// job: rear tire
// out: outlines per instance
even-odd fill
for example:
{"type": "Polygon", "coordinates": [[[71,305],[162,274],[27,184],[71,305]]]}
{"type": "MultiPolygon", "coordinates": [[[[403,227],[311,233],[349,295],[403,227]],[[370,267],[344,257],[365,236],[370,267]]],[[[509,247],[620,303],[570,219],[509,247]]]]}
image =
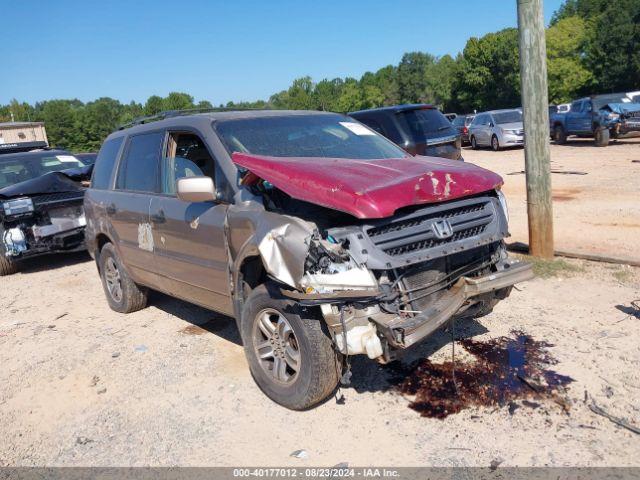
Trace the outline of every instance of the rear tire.
{"type": "Polygon", "coordinates": [[[111,243],[108,243],[101,248],[99,260],[100,274],[106,297],[110,307],[115,311],[121,313],[131,313],[146,308],[148,291],[146,288],[138,286],[130,277],[125,270],[114,247],[111,243]]]}
{"type": "Polygon", "coordinates": [[[567,139],[567,137],[566,133],[561,125],[556,125],[554,129],[554,140],[556,144],[565,144],[567,139]]]}
{"type": "Polygon", "coordinates": [[[320,318],[314,318],[310,311],[287,299],[279,297],[275,288],[268,288],[268,285],[260,285],[250,293],[244,304],[241,321],[241,333],[246,355],[253,378],[263,393],[278,404],[293,410],[305,410],[321,402],[333,393],[337,385],[342,368],[341,357],[335,350],[324,321],[320,318]]]}
{"type": "Polygon", "coordinates": [[[610,138],[610,133],[608,129],[604,128],[598,128],[595,132],[594,138],[596,146],[601,147],[605,147],[609,144],[610,138]]]}
{"type": "Polygon", "coordinates": [[[493,135],[491,141],[491,146],[493,151],[500,151],[501,147],[500,147],[498,139],[496,135],[493,135]]]}
{"type": "Polygon", "coordinates": [[[471,147],[473,150],[477,150],[478,148],[477,141],[475,137],[476,136],[471,136],[470,140],[471,146],[471,147]]]}

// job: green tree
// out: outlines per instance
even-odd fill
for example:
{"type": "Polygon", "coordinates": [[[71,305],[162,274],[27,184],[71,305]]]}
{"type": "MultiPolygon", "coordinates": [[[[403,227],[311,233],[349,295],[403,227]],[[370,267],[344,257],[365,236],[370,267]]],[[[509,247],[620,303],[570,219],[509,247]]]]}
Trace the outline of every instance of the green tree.
{"type": "Polygon", "coordinates": [[[427,69],[433,65],[435,61],[435,57],[430,54],[422,52],[411,52],[403,55],[397,69],[397,78],[399,98],[402,103],[413,103],[425,101],[426,97],[427,81],[427,69]]]}
{"type": "Polygon", "coordinates": [[[363,92],[358,83],[355,79],[347,79],[341,90],[340,96],[338,97],[335,110],[342,113],[362,109],[364,104],[363,92]]]}
{"type": "Polygon", "coordinates": [[[611,0],[603,13],[597,16],[593,24],[593,30],[587,45],[585,62],[593,74],[598,86],[598,91],[621,91],[637,89],[640,84],[640,0],[611,0]]]}
{"type": "Polygon", "coordinates": [[[120,102],[111,98],[103,97],[95,101],[87,103],[84,107],[76,112],[75,119],[73,143],[67,147],[76,150],[97,151],[106,137],[118,127],[122,122],[124,109],[120,102]]]}
{"type": "Polygon", "coordinates": [[[578,96],[587,93],[593,81],[593,77],[589,69],[585,67],[581,57],[587,41],[587,25],[585,20],[576,16],[570,16],[558,21],[548,29],[546,33],[549,98],[550,103],[565,103],[578,96]]]}
{"type": "Polygon", "coordinates": [[[72,148],[80,144],[81,140],[77,130],[77,124],[76,120],[78,112],[83,106],[82,102],[75,100],[51,100],[36,104],[35,109],[35,115],[37,120],[44,121],[46,126],[47,134],[50,145],[62,148],[72,148]]]}
{"type": "Polygon", "coordinates": [[[154,115],[164,110],[164,103],[162,97],[155,95],[151,95],[147,100],[144,106],[144,115],[154,115]]]}
{"type": "Polygon", "coordinates": [[[517,29],[509,28],[498,32],[488,34],[480,38],[472,37],[467,41],[452,88],[453,95],[457,97],[459,106],[464,110],[485,110],[495,108],[501,108],[514,107],[520,105],[520,92],[518,38],[517,29]]]}

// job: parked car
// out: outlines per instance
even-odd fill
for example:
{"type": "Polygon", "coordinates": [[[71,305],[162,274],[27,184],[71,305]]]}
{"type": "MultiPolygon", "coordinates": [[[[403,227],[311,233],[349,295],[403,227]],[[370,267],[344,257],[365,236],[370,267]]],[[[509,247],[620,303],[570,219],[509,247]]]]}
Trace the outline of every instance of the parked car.
{"type": "Polygon", "coordinates": [[[480,147],[489,146],[495,151],[505,147],[521,146],[524,145],[524,130],[522,116],[522,111],[518,109],[503,109],[490,111],[477,114],[469,126],[469,135],[472,148],[476,149],[480,147]]]}
{"type": "Polygon", "coordinates": [[[453,125],[458,131],[461,137],[461,145],[464,146],[469,145],[470,142],[469,137],[469,126],[475,117],[475,114],[469,114],[467,115],[460,115],[455,118],[452,123],[453,125]]]}
{"type": "Polygon", "coordinates": [[[85,218],[82,207],[85,185],[81,182],[90,180],[91,167],[86,167],[76,158],[64,150],[48,149],[38,149],[24,152],[0,154],[0,276],[12,274],[18,271],[20,261],[25,258],[51,253],[76,251],[84,249],[84,236],[85,218]]]}
{"type": "Polygon", "coordinates": [[[640,103],[640,91],[635,91],[631,92],[627,92],[627,96],[631,101],[632,102],[636,103],[640,103]]]}
{"type": "Polygon", "coordinates": [[[75,156],[77,158],[85,165],[92,165],[94,164],[97,157],[97,153],[92,153],[86,152],[88,153],[76,153],[75,156]]]}
{"type": "Polygon", "coordinates": [[[502,180],[496,173],[462,162],[410,155],[374,131],[342,114],[300,111],[243,111],[161,116],[138,122],[108,136],[99,153],[92,182],[85,198],[88,250],[96,260],[108,303],[115,311],[129,313],[145,307],[149,287],[236,318],[251,373],[266,396],[291,409],[306,409],[331,395],[341,378],[348,381],[346,356],[362,354],[389,362],[397,352],[424,340],[454,317],[485,314],[510,293],[513,284],[532,277],[530,265],[508,258],[503,239],[508,235],[506,200],[500,191],[502,180]]]}
{"type": "Polygon", "coordinates": [[[351,117],[356,119],[400,146],[406,151],[413,155],[418,155],[442,157],[457,160],[462,159],[460,136],[457,131],[442,113],[435,106],[423,104],[414,104],[410,105],[400,105],[360,111],[348,113],[351,117]]]}
{"type": "Polygon", "coordinates": [[[556,113],[550,117],[550,133],[555,142],[561,144],[565,143],[568,136],[593,137],[596,146],[607,146],[611,138],[617,138],[632,132],[640,132],[640,103],[635,103],[624,93],[597,95],[572,101],[570,111],[563,113],[556,113]]]}

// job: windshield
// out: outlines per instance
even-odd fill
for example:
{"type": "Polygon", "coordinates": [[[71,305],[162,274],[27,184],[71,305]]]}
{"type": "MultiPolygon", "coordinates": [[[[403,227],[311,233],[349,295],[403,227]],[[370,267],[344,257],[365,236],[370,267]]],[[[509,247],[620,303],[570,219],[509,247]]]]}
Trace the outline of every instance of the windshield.
{"type": "Polygon", "coordinates": [[[593,106],[595,110],[598,110],[610,103],[631,103],[632,100],[628,98],[627,94],[612,94],[608,95],[603,95],[595,97],[592,100],[593,106]]]}
{"type": "Polygon", "coordinates": [[[431,137],[435,134],[448,134],[447,130],[452,129],[452,124],[438,109],[419,109],[400,112],[398,115],[399,119],[406,121],[408,128],[416,141],[424,140],[427,136],[431,137]]]}
{"type": "Polygon", "coordinates": [[[504,124],[511,123],[522,122],[522,113],[517,110],[513,110],[513,111],[494,113],[492,115],[496,124],[504,124]]]}
{"type": "Polygon", "coordinates": [[[345,116],[335,114],[319,115],[298,115],[265,117],[245,119],[223,120],[218,122],[215,127],[229,153],[239,152],[270,156],[293,157],[320,157],[362,159],[398,158],[408,156],[404,151],[370,129],[345,116]]]}
{"type": "Polygon", "coordinates": [[[51,172],[60,171],[73,168],[83,167],[85,165],[73,156],[65,152],[58,152],[45,151],[34,153],[34,152],[15,154],[0,155],[0,188],[4,188],[25,181],[30,180],[51,172]]]}

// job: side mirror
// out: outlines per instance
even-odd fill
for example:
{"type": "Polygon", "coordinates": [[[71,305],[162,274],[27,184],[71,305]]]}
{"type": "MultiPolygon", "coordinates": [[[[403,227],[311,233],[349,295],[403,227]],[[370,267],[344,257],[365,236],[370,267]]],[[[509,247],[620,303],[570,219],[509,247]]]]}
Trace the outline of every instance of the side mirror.
{"type": "Polygon", "coordinates": [[[216,193],[213,181],[209,176],[194,176],[192,177],[186,177],[178,179],[176,187],[177,197],[181,200],[187,202],[203,202],[216,200],[216,193]]]}
{"type": "Polygon", "coordinates": [[[489,125],[489,126],[493,128],[494,126],[495,128],[494,122],[490,122],[489,125]]]}

